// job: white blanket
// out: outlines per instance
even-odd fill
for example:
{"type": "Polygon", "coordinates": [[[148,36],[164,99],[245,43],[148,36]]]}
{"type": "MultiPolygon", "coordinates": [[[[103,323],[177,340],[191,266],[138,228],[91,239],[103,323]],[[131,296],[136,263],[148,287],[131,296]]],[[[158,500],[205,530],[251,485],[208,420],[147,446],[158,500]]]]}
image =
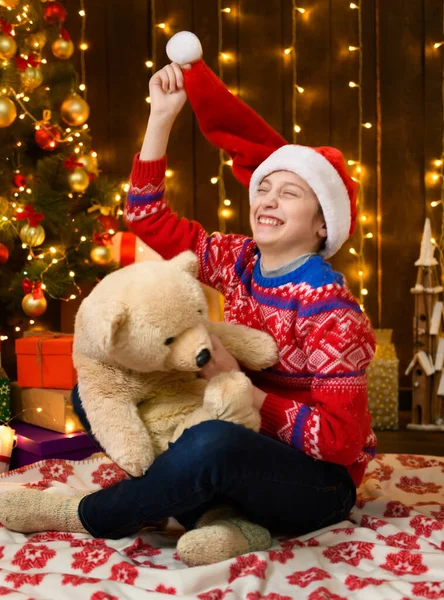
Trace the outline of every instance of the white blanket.
{"type": "MultiPolygon", "coordinates": [[[[163,599],[173,596],[179,599],[220,600],[242,599],[249,600],[349,600],[444,599],[444,458],[407,455],[379,455],[370,464],[355,507],[347,521],[298,538],[276,539],[272,550],[243,556],[208,567],[188,568],[175,555],[176,534],[145,533],[115,541],[92,538],[84,534],[48,533],[24,535],[0,527],[0,595],[9,598],[107,600],[163,599]]],[[[95,490],[119,481],[125,474],[105,457],[79,462],[49,460],[0,476],[0,492],[25,486],[42,489],[44,493],[70,494],[95,490]]]]}

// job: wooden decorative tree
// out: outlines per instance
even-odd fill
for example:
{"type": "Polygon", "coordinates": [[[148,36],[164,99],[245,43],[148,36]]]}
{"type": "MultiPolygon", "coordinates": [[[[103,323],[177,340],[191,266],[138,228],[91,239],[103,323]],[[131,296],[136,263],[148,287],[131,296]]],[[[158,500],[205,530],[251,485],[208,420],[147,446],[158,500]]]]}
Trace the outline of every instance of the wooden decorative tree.
{"type": "Polygon", "coordinates": [[[413,358],[407,369],[406,374],[412,373],[413,392],[412,411],[412,423],[407,426],[412,429],[444,430],[444,373],[443,369],[444,357],[444,338],[442,334],[443,312],[443,287],[440,282],[438,271],[438,262],[434,257],[435,246],[432,242],[430,220],[426,218],[421,246],[420,257],[415,263],[418,268],[417,280],[415,286],[411,290],[415,300],[414,321],[413,325],[414,353],[413,358]]]}

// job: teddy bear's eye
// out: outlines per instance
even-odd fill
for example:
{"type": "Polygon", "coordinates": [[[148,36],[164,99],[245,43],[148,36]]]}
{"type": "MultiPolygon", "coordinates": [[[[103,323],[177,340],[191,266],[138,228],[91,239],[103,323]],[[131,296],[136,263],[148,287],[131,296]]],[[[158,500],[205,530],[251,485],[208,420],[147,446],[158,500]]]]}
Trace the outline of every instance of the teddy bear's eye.
{"type": "Polygon", "coordinates": [[[202,315],[203,314],[203,310],[201,309],[199,309],[197,310],[198,314],[202,315]]]}
{"type": "Polygon", "coordinates": [[[175,340],[175,338],[174,337],[170,337],[165,340],[164,344],[167,345],[167,346],[172,344],[175,340]]]}

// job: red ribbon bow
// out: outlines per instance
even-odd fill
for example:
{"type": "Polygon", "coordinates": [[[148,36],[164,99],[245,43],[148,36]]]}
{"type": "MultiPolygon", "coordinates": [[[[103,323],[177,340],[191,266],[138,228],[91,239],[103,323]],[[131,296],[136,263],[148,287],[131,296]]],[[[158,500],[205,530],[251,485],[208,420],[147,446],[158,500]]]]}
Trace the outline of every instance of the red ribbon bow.
{"type": "Polygon", "coordinates": [[[95,232],[93,235],[93,242],[97,243],[98,245],[107,246],[108,246],[112,244],[112,237],[108,232],[102,233],[95,232]]]}
{"type": "Polygon", "coordinates": [[[35,300],[39,299],[43,297],[42,282],[40,281],[32,282],[29,278],[25,278],[22,282],[22,289],[25,295],[26,294],[32,293],[33,297],[35,300]]]}
{"type": "Polygon", "coordinates": [[[4,35],[8,35],[9,37],[13,37],[12,34],[12,29],[13,29],[11,24],[7,22],[2,18],[0,18],[0,27],[1,31],[4,35]]]}
{"type": "Polygon", "coordinates": [[[62,28],[60,32],[61,37],[66,41],[70,41],[71,39],[71,38],[68,32],[65,28],[62,28]]]}
{"type": "Polygon", "coordinates": [[[75,161],[75,156],[71,154],[69,158],[64,160],[64,164],[65,168],[72,172],[78,167],[83,167],[83,163],[75,161]]]}
{"type": "Polygon", "coordinates": [[[23,211],[15,213],[17,220],[22,220],[29,219],[29,223],[31,227],[37,227],[38,224],[44,217],[43,213],[36,213],[32,205],[27,204],[23,211]]]}
{"type": "Polygon", "coordinates": [[[24,71],[29,66],[34,67],[38,67],[40,63],[40,62],[35,55],[31,53],[27,58],[26,58],[19,56],[15,58],[16,65],[19,70],[24,71]]]}

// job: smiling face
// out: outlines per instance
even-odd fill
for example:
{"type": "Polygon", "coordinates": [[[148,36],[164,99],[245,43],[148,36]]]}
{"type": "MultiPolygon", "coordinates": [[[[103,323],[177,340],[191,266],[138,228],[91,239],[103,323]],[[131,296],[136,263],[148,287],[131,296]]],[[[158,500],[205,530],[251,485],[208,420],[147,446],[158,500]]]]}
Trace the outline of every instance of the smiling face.
{"type": "Polygon", "coordinates": [[[257,194],[251,204],[250,211],[250,224],[254,239],[262,253],[262,265],[267,269],[277,268],[308,252],[316,252],[327,235],[325,221],[317,198],[313,190],[301,177],[290,171],[276,171],[265,177],[259,185],[257,194]]]}

